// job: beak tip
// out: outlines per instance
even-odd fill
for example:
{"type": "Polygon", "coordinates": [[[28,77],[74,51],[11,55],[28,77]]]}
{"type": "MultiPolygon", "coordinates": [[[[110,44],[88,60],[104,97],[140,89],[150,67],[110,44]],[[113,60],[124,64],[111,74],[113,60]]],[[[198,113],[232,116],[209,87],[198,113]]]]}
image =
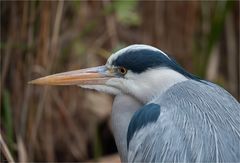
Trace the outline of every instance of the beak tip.
{"type": "Polygon", "coordinates": [[[29,81],[28,84],[41,85],[47,84],[46,83],[45,84],[43,80],[40,79],[42,78],[38,79],[37,79],[29,81]]]}
{"type": "Polygon", "coordinates": [[[38,80],[36,79],[37,80],[32,80],[27,83],[30,84],[34,84],[35,85],[36,84],[40,84],[38,80]]]}
{"type": "Polygon", "coordinates": [[[32,80],[27,83],[29,84],[38,84],[37,81],[38,80],[32,80]]]}

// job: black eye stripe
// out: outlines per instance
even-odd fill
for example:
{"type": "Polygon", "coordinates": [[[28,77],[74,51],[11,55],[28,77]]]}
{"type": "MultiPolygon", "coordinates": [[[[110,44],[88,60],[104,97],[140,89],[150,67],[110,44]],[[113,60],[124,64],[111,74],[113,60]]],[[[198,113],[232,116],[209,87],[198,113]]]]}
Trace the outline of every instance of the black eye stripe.
{"type": "Polygon", "coordinates": [[[112,65],[116,67],[123,67],[135,73],[141,73],[151,68],[163,67],[167,67],[178,72],[186,77],[191,79],[198,80],[199,82],[199,78],[187,72],[179,65],[172,59],[171,59],[160,51],[148,49],[135,49],[137,50],[130,51],[126,51],[118,56],[116,59],[112,61],[112,65]]]}
{"type": "Polygon", "coordinates": [[[134,51],[127,51],[127,52],[120,55],[113,61],[113,65],[117,67],[123,67],[136,73],[140,73],[150,68],[153,68],[162,65],[164,65],[164,63],[169,62],[169,58],[157,51],[149,50],[136,50],[134,51]]]}

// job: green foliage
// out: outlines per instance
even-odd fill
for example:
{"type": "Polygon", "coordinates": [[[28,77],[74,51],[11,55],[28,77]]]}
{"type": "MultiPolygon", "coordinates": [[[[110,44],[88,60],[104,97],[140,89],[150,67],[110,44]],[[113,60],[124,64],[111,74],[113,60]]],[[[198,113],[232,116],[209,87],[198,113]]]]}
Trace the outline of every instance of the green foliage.
{"type": "Polygon", "coordinates": [[[225,21],[227,15],[232,8],[233,10],[234,2],[235,1],[218,1],[216,7],[215,11],[214,16],[211,23],[211,29],[208,38],[207,53],[210,53],[213,47],[219,39],[223,30],[224,25],[225,21]]]}
{"type": "MultiPolygon", "coordinates": [[[[203,44],[199,46],[201,47],[197,47],[196,54],[194,55],[195,61],[195,68],[197,75],[203,78],[205,77],[207,65],[209,58],[214,46],[217,44],[222,34],[222,33],[224,26],[225,20],[229,12],[232,11],[235,2],[233,1],[218,1],[217,0],[215,9],[213,14],[213,18],[208,23],[210,24],[210,28],[209,32],[205,35],[201,36],[200,40],[198,40],[198,41],[203,44]]],[[[208,7],[207,4],[203,4],[206,2],[202,2],[202,6],[204,7],[208,7]]]]}
{"type": "Polygon", "coordinates": [[[105,49],[100,49],[98,53],[98,55],[102,57],[103,58],[108,59],[112,53],[113,54],[115,52],[116,52],[121,49],[127,46],[125,43],[121,43],[121,42],[117,44],[116,47],[115,47],[110,51],[109,51],[105,49]]]}
{"type": "Polygon", "coordinates": [[[92,20],[90,21],[86,24],[81,32],[80,36],[83,37],[89,35],[97,26],[97,21],[96,20],[92,20]]]}
{"type": "Polygon", "coordinates": [[[104,10],[103,11],[104,15],[109,15],[113,13],[114,13],[114,7],[112,3],[108,3],[110,4],[106,4],[104,7],[104,10]]]}
{"type": "Polygon", "coordinates": [[[81,1],[71,1],[71,3],[70,3],[73,7],[75,10],[76,13],[80,8],[81,6],[81,1]]]}
{"type": "Polygon", "coordinates": [[[98,127],[96,130],[96,133],[94,139],[94,159],[98,159],[101,155],[102,157],[102,152],[103,154],[102,149],[102,144],[100,138],[100,132],[98,127]]]}
{"type": "Polygon", "coordinates": [[[132,26],[139,26],[141,22],[138,14],[135,9],[136,9],[138,1],[136,0],[127,1],[123,1],[117,0],[119,1],[114,1],[113,4],[117,17],[118,21],[125,25],[132,26]]]}
{"type": "Polygon", "coordinates": [[[13,150],[14,138],[13,133],[14,135],[13,130],[13,125],[12,121],[13,122],[11,109],[10,102],[10,95],[8,90],[4,90],[3,97],[3,109],[1,111],[1,117],[3,121],[2,122],[6,132],[7,142],[7,143],[9,146],[10,152],[14,151],[13,150]]]}
{"type": "Polygon", "coordinates": [[[114,12],[116,13],[117,20],[122,24],[128,26],[138,26],[141,24],[141,20],[139,15],[136,9],[138,2],[137,0],[131,0],[127,1],[123,0],[124,1],[118,0],[116,1],[114,1],[110,4],[105,6],[104,11],[104,12],[106,15],[110,14],[114,12]]]}
{"type": "Polygon", "coordinates": [[[0,49],[4,49],[6,47],[6,43],[2,42],[0,42],[0,49]]]}
{"type": "Polygon", "coordinates": [[[127,46],[125,43],[118,43],[116,47],[114,47],[114,49],[112,51],[113,53],[116,52],[121,49],[127,46]]]}
{"type": "Polygon", "coordinates": [[[74,41],[73,44],[73,48],[74,50],[73,51],[80,56],[85,53],[86,49],[86,45],[79,39],[78,39],[74,41]]]}
{"type": "Polygon", "coordinates": [[[101,56],[101,57],[106,59],[107,60],[112,53],[108,50],[104,49],[100,49],[98,52],[98,55],[101,56]]]}

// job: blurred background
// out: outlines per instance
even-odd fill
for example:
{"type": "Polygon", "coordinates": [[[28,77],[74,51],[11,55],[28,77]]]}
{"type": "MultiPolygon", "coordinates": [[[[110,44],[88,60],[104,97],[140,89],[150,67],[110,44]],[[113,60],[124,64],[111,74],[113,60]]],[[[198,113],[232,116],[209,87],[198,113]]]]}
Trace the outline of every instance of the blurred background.
{"type": "Polygon", "coordinates": [[[28,81],[40,77],[54,73],[105,64],[106,60],[114,51],[131,44],[141,43],[152,45],[164,51],[172,56],[188,71],[200,77],[217,83],[226,89],[240,101],[240,84],[239,30],[239,1],[185,1],[181,2],[167,1],[114,1],[108,0],[90,1],[35,1],[1,1],[0,17],[1,21],[0,46],[1,54],[1,134],[0,138],[1,144],[1,160],[30,161],[66,162],[79,161],[103,161],[103,158],[119,160],[114,155],[117,151],[109,123],[112,103],[112,97],[107,95],[79,88],[75,86],[50,87],[27,85],[28,81]]]}

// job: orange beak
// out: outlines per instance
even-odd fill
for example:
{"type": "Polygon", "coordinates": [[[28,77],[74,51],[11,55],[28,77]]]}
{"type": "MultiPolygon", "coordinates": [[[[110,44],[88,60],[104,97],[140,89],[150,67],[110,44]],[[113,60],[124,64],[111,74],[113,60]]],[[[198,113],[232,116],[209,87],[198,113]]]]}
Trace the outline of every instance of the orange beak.
{"type": "Polygon", "coordinates": [[[110,74],[112,73],[105,67],[107,66],[98,66],[100,67],[96,67],[78,70],[60,73],[55,74],[40,78],[30,81],[29,84],[49,85],[102,85],[106,83],[106,81],[115,76],[110,74]]]}

